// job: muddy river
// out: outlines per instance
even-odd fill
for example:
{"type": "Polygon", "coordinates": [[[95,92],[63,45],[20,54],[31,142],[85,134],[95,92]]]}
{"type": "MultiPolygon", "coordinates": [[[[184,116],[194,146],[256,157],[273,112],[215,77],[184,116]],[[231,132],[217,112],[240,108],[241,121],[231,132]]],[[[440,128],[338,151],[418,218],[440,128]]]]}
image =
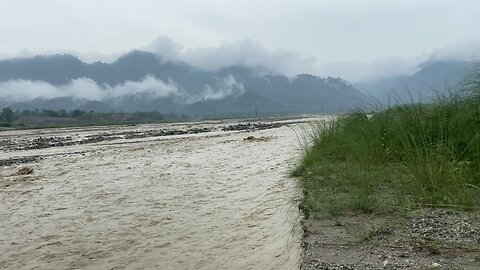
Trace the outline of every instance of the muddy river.
{"type": "Polygon", "coordinates": [[[297,136],[307,124],[297,120],[267,123],[259,126],[238,122],[212,122],[177,124],[11,131],[0,132],[0,158],[3,162],[0,167],[0,268],[5,269],[297,269],[301,253],[299,219],[297,204],[299,193],[294,180],[288,177],[288,172],[299,158],[300,146],[297,136]],[[163,129],[183,131],[179,132],[156,132],[163,129]],[[18,171],[26,166],[34,171],[18,171]]]}

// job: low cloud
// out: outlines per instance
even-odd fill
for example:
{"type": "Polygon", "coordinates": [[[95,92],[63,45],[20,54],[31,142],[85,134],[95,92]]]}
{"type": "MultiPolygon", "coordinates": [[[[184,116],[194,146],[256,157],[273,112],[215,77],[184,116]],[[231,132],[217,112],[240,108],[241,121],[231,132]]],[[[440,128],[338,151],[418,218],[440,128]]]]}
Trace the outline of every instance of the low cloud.
{"type": "Polygon", "coordinates": [[[211,85],[206,85],[202,91],[197,95],[186,96],[185,103],[192,103],[200,101],[211,100],[218,100],[230,96],[236,97],[240,96],[245,93],[245,88],[244,90],[243,84],[236,82],[233,76],[228,76],[220,81],[215,87],[209,86],[211,85]]]}
{"type": "Polygon", "coordinates": [[[180,92],[174,83],[166,83],[151,76],[147,76],[144,80],[138,82],[128,81],[113,87],[106,85],[101,86],[91,79],[87,78],[83,78],[72,80],[69,84],[57,86],[42,81],[20,80],[12,80],[0,83],[0,98],[16,102],[20,102],[32,100],[38,98],[52,99],[62,97],[69,97],[92,100],[102,100],[113,97],[143,93],[149,94],[155,97],[163,97],[180,92]]]}
{"type": "Polygon", "coordinates": [[[239,40],[231,42],[223,42],[217,46],[193,48],[187,48],[165,36],[161,36],[155,40],[148,46],[143,49],[154,53],[168,60],[178,61],[182,61],[201,69],[211,71],[215,71],[227,66],[238,65],[255,68],[257,67],[266,68],[271,71],[292,76],[297,74],[311,72],[315,70],[316,60],[314,57],[305,57],[298,53],[292,51],[282,50],[269,51],[258,42],[247,39],[239,40]]]}
{"type": "MultiPolygon", "coordinates": [[[[227,66],[238,65],[249,67],[263,67],[273,72],[283,74],[292,77],[299,74],[308,73],[324,77],[341,77],[353,83],[368,81],[394,76],[410,74],[416,71],[419,64],[431,58],[431,54],[421,54],[409,57],[394,56],[366,61],[354,61],[322,62],[313,57],[306,57],[299,53],[285,50],[269,51],[258,42],[247,39],[230,42],[223,42],[217,46],[193,48],[187,48],[165,36],[161,36],[144,49],[160,56],[164,59],[172,61],[181,61],[204,70],[215,71],[227,66]]],[[[474,51],[472,47],[470,51],[474,51]]]]}
{"type": "Polygon", "coordinates": [[[323,62],[315,57],[307,57],[298,52],[283,50],[268,50],[258,42],[246,39],[229,42],[223,42],[217,46],[193,48],[187,48],[165,36],[161,36],[144,49],[157,54],[168,60],[182,61],[199,68],[206,70],[214,71],[226,66],[239,65],[250,67],[264,67],[271,71],[291,76],[303,73],[308,73],[324,77],[341,77],[351,82],[361,82],[401,75],[408,75],[415,72],[421,63],[431,60],[461,60],[465,61],[480,60],[480,39],[471,39],[456,43],[428,52],[424,52],[414,55],[396,55],[368,60],[334,61],[323,62]]]}
{"type": "Polygon", "coordinates": [[[474,61],[480,61],[480,39],[476,38],[470,38],[459,42],[453,43],[447,46],[441,48],[436,51],[432,56],[432,60],[451,60],[474,61]]]}
{"type": "Polygon", "coordinates": [[[341,75],[341,77],[353,83],[372,81],[392,77],[404,75],[410,75],[414,73],[418,70],[418,66],[423,62],[428,60],[430,58],[426,54],[413,57],[393,57],[382,59],[378,59],[367,62],[363,61],[350,61],[326,63],[317,67],[317,71],[324,76],[329,76],[336,77],[341,75]]]}
{"type": "MultiPolygon", "coordinates": [[[[480,38],[471,38],[429,51],[411,55],[394,55],[378,58],[358,60],[336,61],[319,59],[303,55],[302,53],[286,50],[273,50],[265,48],[260,42],[249,39],[244,39],[220,43],[219,45],[202,47],[187,47],[166,36],[160,36],[147,46],[138,49],[151,52],[168,61],[181,61],[203,70],[214,71],[233,65],[239,65],[254,68],[265,68],[270,72],[283,74],[291,77],[303,73],[308,73],[324,77],[341,77],[353,83],[369,81],[400,75],[407,75],[416,71],[419,65],[426,61],[447,60],[460,60],[464,61],[475,60],[480,61],[480,38]]],[[[68,51],[51,51],[42,54],[70,53],[89,63],[97,61],[113,62],[128,51],[107,54],[95,53],[79,53],[68,51]]],[[[16,57],[29,57],[39,54],[27,50],[23,50],[14,55],[0,54],[0,59],[16,57]]]]}
{"type": "Polygon", "coordinates": [[[197,94],[189,94],[173,81],[164,82],[152,76],[147,76],[141,81],[126,81],[125,83],[114,86],[104,85],[100,85],[91,79],[87,78],[82,78],[74,80],[67,84],[58,86],[42,81],[20,80],[12,80],[0,83],[0,99],[10,102],[24,102],[36,99],[50,99],[64,97],[71,97],[77,99],[97,100],[99,101],[128,96],[141,95],[151,98],[173,97],[180,103],[191,103],[202,100],[219,99],[229,96],[237,96],[243,94],[244,90],[243,85],[235,81],[234,77],[228,77],[220,80],[218,84],[213,86],[209,85],[205,85],[204,89],[197,94]]]}
{"type": "Polygon", "coordinates": [[[160,56],[168,60],[171,60],[176,61],[180,59],[180,56],[184,47],[180,44],[165,36],[161,36],[157,38],[150,44],[150,45],[145,48],[144,49],[160,56]]]}

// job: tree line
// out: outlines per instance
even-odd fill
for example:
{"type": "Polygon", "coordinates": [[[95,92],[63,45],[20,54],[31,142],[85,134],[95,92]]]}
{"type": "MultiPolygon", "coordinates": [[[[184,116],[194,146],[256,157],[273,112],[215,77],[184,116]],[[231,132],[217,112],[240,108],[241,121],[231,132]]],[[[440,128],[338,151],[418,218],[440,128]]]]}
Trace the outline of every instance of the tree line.
{"type": "Polygon", "coordinates": [[[74,118],[86,114],[86,112],[78,109],[70,111],[67,111],[63,109],[55,111],[56,110],[37,110],[39,109],[31,110],[13,110],[9,107],[4,107],[0,116],[0,120],[4,122],[10,123],[22,117],[32,116],[43,117],[56,117],[65,118],[69,117],[74,118]]]}
{"type": "Polygon", "coordinates": [[[188,118],[184,115],[178,115],[173,112],[166,114],[155,111],[139,112],[129,113],[119,112],[101,113],[92,111],[88,112],[78,109],[67,111],[63,109],[57,110],[46,110],[48,109],[40,110],[37,109],[33,110],[14,110],[10,107],[6,107],[1,110],[0,119],[0,126],[7,127],[13,126],[15,121],[21,118],[34,117],[63,118],[69,118],[76,119],[83,122],[93,123],[118,122],[155,122],[167,120],[184,120],[188,118]]]}

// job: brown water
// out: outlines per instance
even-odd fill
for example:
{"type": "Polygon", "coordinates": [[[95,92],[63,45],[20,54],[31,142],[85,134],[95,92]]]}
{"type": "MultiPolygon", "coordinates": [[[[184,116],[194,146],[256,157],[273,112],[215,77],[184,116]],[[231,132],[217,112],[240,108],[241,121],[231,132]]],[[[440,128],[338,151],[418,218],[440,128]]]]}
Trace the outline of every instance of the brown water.
{"type": "MultiPolygon", "coordinates": [[[[288,178],[288,171],[298,158],[299,146],[295,131],[300,131],[302,124],[292,124],[284,127],[254,132],[216,132],[201,134],[128,140],[34,150],[0,152],[1,158],[40,155],[46,155],[40,162],[0,168],[0,268],[15,269],[239,269],[298,269],[301,251],[300,242],[299,215],[295,201],[298,195],[294,179],[288,178]],[[35,171],[30,175],[14,175],[19,168],[30,165],[35,171]],[[268,137],[261,141],[244,141],[247,136],[268,137]],[[86,151],[82,154],[67,154],[79,151],[86,151]]],[[[0,139],[33,137],[57,134],[81,137],[88,134],[118,130],[157,128],[155,125],[130,127],[87,128],[1,132],[0,139]]],[[[211,126],[216,123],[205,123],[198,125],[211,126]]]]}

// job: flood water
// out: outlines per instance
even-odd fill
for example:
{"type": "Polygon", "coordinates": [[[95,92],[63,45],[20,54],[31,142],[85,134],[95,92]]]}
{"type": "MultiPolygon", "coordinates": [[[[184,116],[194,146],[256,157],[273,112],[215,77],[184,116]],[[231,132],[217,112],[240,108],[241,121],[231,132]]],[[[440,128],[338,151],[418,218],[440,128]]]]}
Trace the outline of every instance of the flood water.
{"type": "MultiPolygon", "coordinates": [[[[300,147],[297,135],[305,124],[293,123],[281,127],[251,132],[241,131],[221,131],[219,122],[208,123],[167,125],[170,128],[182,129],[192,125],[209,127],[213,130],[207,133],[132,139],[122,139],[79,145],[22,150],[1,150],[0,159],[35,156],[40,157],[37,162],[0,167],[0,268],[5,269],[297,269],[301,254],[299,219],[297,204],[299,193],[294,179],[288,177],[288,173],[299,157],[300,147]],[[27,166],[33,168],[33,174],[17,175],[18,169],[27,166]]],[[[89,135],[120,131],[162,128],[166,125],[143,125],[131,127],[76,128],[0,132],[0,141],[28,139],[52,136],[67,136],[79,138],[89,135]]]]}

